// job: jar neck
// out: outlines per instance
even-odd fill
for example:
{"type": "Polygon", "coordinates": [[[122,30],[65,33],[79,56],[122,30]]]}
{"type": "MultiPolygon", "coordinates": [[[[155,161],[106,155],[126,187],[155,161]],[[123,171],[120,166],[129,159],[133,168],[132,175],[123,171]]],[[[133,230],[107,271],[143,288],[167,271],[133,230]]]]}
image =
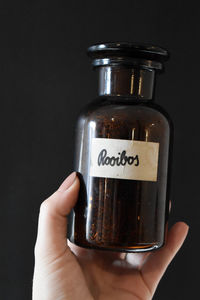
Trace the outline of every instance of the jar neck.
{"type": "Polygon", "coordinates": [[[105,95],[116,96],[125,96],[132,97],[138,99],[152,100],[154,92],[155,70],[143,69],[136,68],[123,66],[103,66],[98,68],[99,74],[99,95],[101,96],[105,95]]]}

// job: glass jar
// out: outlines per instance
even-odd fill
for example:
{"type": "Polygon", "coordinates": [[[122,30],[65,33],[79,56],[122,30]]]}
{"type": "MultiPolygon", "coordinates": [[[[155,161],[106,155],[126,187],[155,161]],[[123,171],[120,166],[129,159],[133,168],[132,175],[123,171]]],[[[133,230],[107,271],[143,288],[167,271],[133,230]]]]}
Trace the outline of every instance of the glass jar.
{"type": "Polygon", "coordinates": [[[170,164],[172,140],[172,124],[167,113],[161,107],[154,103],[155,75],[162,70],[164,61],[168,59],[168,52],[164,49],[155,46],[139,45],[128,43],[108,43],[95,45],[88,48],[88,53],[92,60],[93,65],[99,75],[99,96],[82,110],[78,120],[76,134],[76,144],[75,169],[79,174],[81,185],[78,201],[71,214],[71,219],[69,237],[70,241],[81,247],[127,252],[139,252],[157,249],[164,245],[169,206],[169,188],[170,164]]]}

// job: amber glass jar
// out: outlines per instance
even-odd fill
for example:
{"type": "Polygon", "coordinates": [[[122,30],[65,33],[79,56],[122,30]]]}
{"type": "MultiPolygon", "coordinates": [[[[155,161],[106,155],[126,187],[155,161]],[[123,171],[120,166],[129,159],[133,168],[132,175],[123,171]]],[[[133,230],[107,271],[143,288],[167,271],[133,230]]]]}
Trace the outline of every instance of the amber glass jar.
{"type": "Polygon", "coordinates": [[[72,213],[71,218],[69,240],[79,246],[95,249],[101,249],[125,252],[137,252],[153,250],[164,245],[169,206],[169,174],[172,134],[172,125],[167,114],[161,107],[154,103],[154,95],[155,75],[162,69],[164,61],[168,58],[167,50],[153,46],[144,46],[127,43],[109,43],[93,45],[88,49],[88,53],[92,60],[93,65],[99,75],[99,96],[83,110],[79,118],[76,133],[76,145],[75,168],[79,173],[81,181],[81,188],[78,201],[72,213]]]}

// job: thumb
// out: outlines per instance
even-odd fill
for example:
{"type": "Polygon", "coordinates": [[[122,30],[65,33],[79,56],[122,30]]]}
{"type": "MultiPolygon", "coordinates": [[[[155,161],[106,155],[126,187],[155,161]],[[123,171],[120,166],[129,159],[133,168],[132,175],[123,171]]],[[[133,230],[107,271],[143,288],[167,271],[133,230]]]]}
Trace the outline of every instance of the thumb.
{"type": "Polygon", "coordinates": [[[75,204],[78,198],[79,186],[80,185],[79,180],[75,171],[71,175],[66,178],[57,191],[53,194],[41,204],[39,216],[38,231],[36,243],[35,248],[35,255],[36,257],[48,259],[49,258],[52,260],[61,255],[69,248],[67,245],[67,219],[66,215],[68,215],[75,204]]]}

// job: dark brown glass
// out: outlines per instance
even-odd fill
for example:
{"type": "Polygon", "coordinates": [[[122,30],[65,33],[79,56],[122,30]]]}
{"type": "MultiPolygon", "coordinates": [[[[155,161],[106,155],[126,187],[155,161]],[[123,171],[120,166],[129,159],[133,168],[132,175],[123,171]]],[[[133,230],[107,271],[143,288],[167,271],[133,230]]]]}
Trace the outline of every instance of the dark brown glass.
{"type": "Polygon", "coordinates": [[[72,219],[69,237],[70,241],[82,247],[128,252],[146,251],[156,249],[163,246],[165,238],[165,230],[168,217],[169,197],[169,156],[171,152],[172,128],[168,115],[162,108],[153,102],[155,71],[136,68],[114,66],[112,67],[99,67],[99,97],[85,108],[79,118],[76,133],[76,144],[75,169],[79,172],[81,181],[81,188],[78,201],[72,213],[72,219]],[[91,144],[92,138],[124,139],[159,143],[158,175],[157,182],[118,179],[106,178],[91,177],[89,173],[91,144]]]}

